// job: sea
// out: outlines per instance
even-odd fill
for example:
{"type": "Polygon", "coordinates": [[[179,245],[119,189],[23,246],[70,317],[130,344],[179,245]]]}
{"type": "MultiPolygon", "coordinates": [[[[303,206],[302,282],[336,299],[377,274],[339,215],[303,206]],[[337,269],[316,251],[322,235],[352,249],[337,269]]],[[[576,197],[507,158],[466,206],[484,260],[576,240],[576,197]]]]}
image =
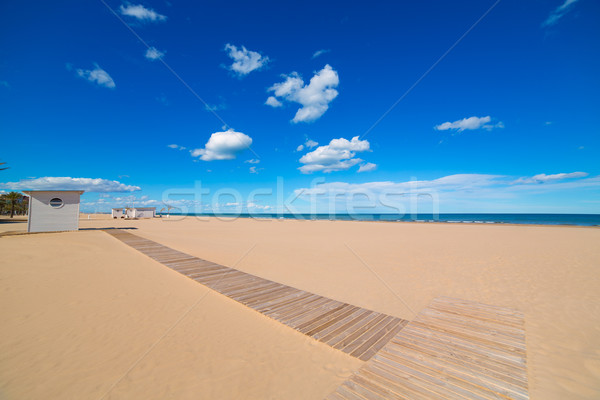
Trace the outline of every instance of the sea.
{"type": "Polygon", "coordinates": [[[410,214],[404,215],[385,213],[387,214],[302,214],[254,213],[250,214],[212,213],[195,213],[186,215],[202,217],[243,218],[276,219],[315,220],[364,221],[411,222],[434,223],[466,223],[489,224],[508,224],[543,225],[600,226],[600,214],[512,214],[484,213],[462,214],[455,213],[439,214],[410,214]]]}

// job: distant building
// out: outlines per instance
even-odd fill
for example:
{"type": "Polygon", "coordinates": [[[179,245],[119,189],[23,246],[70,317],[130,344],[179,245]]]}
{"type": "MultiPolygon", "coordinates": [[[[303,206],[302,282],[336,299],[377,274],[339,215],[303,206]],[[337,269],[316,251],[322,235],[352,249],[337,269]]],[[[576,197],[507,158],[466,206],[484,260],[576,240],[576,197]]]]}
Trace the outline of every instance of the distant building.
{"type": "Polygon", "coordinates": [[[28,232],[74,231],[78,230],[80,201],[80,196],[85,191],[79,190],[58,190],[54,191],[24,191],[24,193],[30,197],[29,203],[28,232]]]}
{"type": "Polygon", "coordinates": [[[156,215],[156,207],[139,207],[135,208],[112,208],[112,218],[126,218],[128,219],[133,218],[154,218],[156,215]]]}
{"type": "Polygon", "coordinates": [[[154,218],[156,214],[156,207],[138,207],[136,208],[127,208],[126,211],[126,218],[154,218]]]}

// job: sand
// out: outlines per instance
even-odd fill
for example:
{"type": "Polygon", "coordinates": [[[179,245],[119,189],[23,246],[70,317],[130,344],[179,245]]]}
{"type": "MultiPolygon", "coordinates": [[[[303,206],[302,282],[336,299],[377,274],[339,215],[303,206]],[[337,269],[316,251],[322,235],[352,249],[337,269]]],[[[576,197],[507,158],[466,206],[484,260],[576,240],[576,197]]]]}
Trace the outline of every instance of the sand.
{"type": "MultiPolygon", "coordinates": [[[[600,228],[485,225],[267,220],[198,218],[129,221],[98,218],[81,220],[81,228],[108,226],[137,228],[131,232],[179,250],[305,290],[409,320],[438,295],[457,297],[522,310],[526,317],[529,384],[531,399],[599,399],[600,393],[600,228]]],[[[204,289],[99,232],[85,231],[76,233],[39,235],[0,238],[2,285],[2,318],[9,321],[9,334],[2,334],[0,353],[10,348],[11,359],[3,356],[0,368],[0,386],[5,393],[23,394],[51,384],[52,390],[99,394],[182,313],[204,289]],[[46,270],[60,271],[70,279],[59,287],[65,305],[43,320],[33,317],[35,308],[46,302],[39,296],[59,289],[37,275],[46,270]],[[69,340],[82,355],[63,351],[58,342],[53,348],[57,353],[42,352],[39,332],[71,323],[69,340]],[[76,357],[80,365],[88,365],[77,390],[68,369],[51,375],[52,363],[67,364],[70,357],[76,357]],[[49,369],[31,370],[25,367],[38,358],[49,369]],[[83,349],[100,345],[115,351],[86,353],[83,349]],[[17,259],[23,275],[9,272],[17,259]],[[76,317],[92,309],[90,318],[76,317]]],[[[360,363],[218,295],[210,294],[110,392],[116,399],[141,396],[155,398],[195,396],[211,398],[322,398],[360,363]],[[281,352],[283,343],[295,343],[292,353],[281,352]],[[211,322],[212,334],[204,332],[202,318],[211,322]],[[230,336],[219,334],[225,328],[230,336]],[[202,337],[202,346],[195,335],[202,337]]],[[[46,341],[57,341],[68,347],[59,330],[43,334],[46,341]]]]}
{"type": "Polygon", "coordinates": [[[361,362],[341,352],[334,350],[202,286],[130,249],[101,231],[4,237],[0,239],[0,276],[1,282],[0,313],[3,324],[0,340],[0,399],[283,399],[319,398],[336,388],[361,362]]]}
{"type": "Polygon", "coordinates": [[[11,219],[10,217],[2,215],[4,216],[0,216],[0,234],[3,234],[7,232],[27,232],[27,217],[15,216],[11,219]]]}

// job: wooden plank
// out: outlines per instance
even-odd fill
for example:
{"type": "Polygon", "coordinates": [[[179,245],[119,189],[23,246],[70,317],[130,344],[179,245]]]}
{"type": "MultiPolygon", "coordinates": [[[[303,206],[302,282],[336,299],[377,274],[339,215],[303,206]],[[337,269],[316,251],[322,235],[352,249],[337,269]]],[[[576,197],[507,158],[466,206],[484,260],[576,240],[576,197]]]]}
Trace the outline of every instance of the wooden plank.
{"type": "MultiPolygon", "coordinates": [[[[389,316],[385,316],[381,320],[369,327],[369,329],[365,331],[355,340],[347,346],[341,350],[352,355],[356,349],[360,347],[369,340],[373,337],[373,335],[380,331],[380,329],[386,326],[389,322],[393,320],[393,317],[389,316]]],[[[362,354],[362,352],[359,353],[362,354]]]]}
{"type": "Polygon", "coordinates": [[[387,360],[387,362],[395,362],[396,365],[401,364],[403,368],[410,369],[420,377],[428,381],[437,382],[441,380],[450,385],[454,391],[461,391],[474,398],[490,400],[495,400],[500,393],[506,398],[519,399],[522,397],[516,395],[512,396],[498,391],[487,381],[480,376],[476,377],[461,374],[445,367],[439,370],[428,360],[421,357],[416,358],[407,354],[397,357],[393,354],[383,350],[374,357],[378,360],[387,360]]]}
{"type": "Polygon", "coordinates": [[[336,307],[331,309],[327,312],[318,314],[317,316],[313,318],[303,322],[297,325],[296,328],[301,331],[309,330],[330,319],[329,317],[337,315],[338,312],[346,310],[352,306],[345,304],[336,305],[336,307]]]}
{"type": "Polygon", "coordinates": [[[202,276],[206,276],[215,272],[230,270],[232,269],[226,267],[220,266],[209,266],[211,267],[203,266],[192,266],[182,271],[177,269],[176,271],[193,279],[202,276]]]}
{"type": "Polygon", "coordinates": [[[177,255],[175,254],[170,257],[166,259],[162,259],[161,262],[162,263],[168,266],[174,264],[197,261],[197,259],[198,258],[187,255],[177,255]]]}
{"type": "Polygon", "coordinates": [[[287,288],[287,286],[276,283],[270,287],[251,293],[247,293],[236,297],[232,297],[237,301],[246,304],[246,301],[250,301],[255,298],[264,296],[265,295],[271,295],[287,288]]]}
{"type": "MultiPolygon", "coordinates": [[[[417,337],[428,343],[433,343],[451,350],[455,355],[458,351],[464,359],[470,357],[479,363],[488,360],[493,360],[493,363],[505,370],[510,369],[521,372],[526,370],[526,360],[523,355],[513,354],[504,350],[500,351],[495,348],[489,347],[485,347],[479,344],[472,344],[456,337],[440,335],[436,333],[432,335],[427,335],[425,331],[410,326],[408,334],[411,338],[417,337]]],[[[405,332],[397,338],[392,339],[392,341],[405,337],[408,333],[405,332]]]]}
{"type": "Polygon", "coordinates": [[[308,292],[307,293],[296,298],[290,299],[282,303],[277,305],[267,306],[259,310],[259,311],[268,316],[279,315],[288,311],[294,308],[298,305],[312,300],[321,298],[322,297],[308,292]]]}
{"type": "Polygon", "coordinates": [[[205,285],[211,288],[220,292],[220,290],[239,282],[243,279],[247,281],[250,279],[246,274],[236,270],[231,269],[225,277],[219,277],[214,275],[209,277],[204,277],[201,279],[195,279],[205,285]]]}
{"type": "Polygon", "coordinates": [[[501,392],[506,389],[507,390],[523,396],[527,389],[526,382],[515,380],[508,376],[496,373],[463,361],[460,355],[443,356],[435,353],[425,353],[417,349],[407,347],[395,346],[390,346],[385,349],[391,353],[403,356],[407,355],[417,357],[424,364],[428,363],[435,369],[444,369],[451,372],[456,376],[463,376],[464,379],[469,376],[484,383],[489,387],[497,392],[501,392]]]}
{"type": "Polygon", "coordinates": [[[272,282],[262,279],[252,279],[252,277],[247,277],[247,279],[241,282],[236,285],[227,287],[222,289],[221,288],[217,291],[229,297],[235,296],[241,293],[245,293],[251,290],[255,290],[264,288],[273,284],[272,282]]]}
{"type": "Polygon", "coordinates": [[[436,376],[425,373],[419,369],[415,369],[403,362],[401,363],[395,362],[378,354],[370,361],[373,365],[386,366],[404,378],[399,380],[402,386],[406,386],[406,380],[427,390],[434,391],[438,388],[442,388],[449,399],[460,399],[491,400],[488,396],[484,397],[467,389],[455,384],[457,382],[449,382],[446,376],[436,376]]]}
{"type": "Polygon", "coordinates": [[[221,275],[213,275],[209,277],[196,278],[195,280],[200,283],[220,293],[221,293],[220,289],[227,288],[241,283],[242,276],[238,274],[234,269],[229,271],[225,272],[221,275]]]}
{"type": "Polygon", "coordinates": [[[342,339],[334,343],[333,340],[326,343],[331,345],[337,349],[343,349],[350,345],[362,335],[382,320],[387,317],[385,314],[375,313],[370,316],[368,321],[357,329],[351,334],[341,338],[342,339]]]}
{"type": "Polygon", "coordinates": [[[282,321],[289,321],[294,318],[307,312],[315,309],[325,303],[331,302],[331,300],[318,295],[314,295],[314,296],[301,302],[294,304],[293,306],[268,315],[275,319],[282,321]]]}
{"type": "Polygon", "coordinates": [[[357,383],[352,379],[352,380],[345,381],[343,385],[350,390],[349,391],[353,392],[367,400],[387,400],[386,397],[381,396],[367,388],[357,383]]]}
{"type": "Polygon", "coordinates": [[[370,315],[374,314],[371,310],[359,309],[357,311],[337,324],[333,325],[328,329],[318,333],[313,337],[323,342],[327,342],[341,334],[348,332],[348,330],[354,330],[360,327],[358,324],[370,315]]]}
{"type": "Polygon", "coordinates": [[[316,328],[317,330],[311,333],[311,336],[318,340],[324,341],[320,339],[334,332],[342,332],[347,329],[352,325],[352,321],[356,320],[357,317],[370,313],[370,311],[358,307],[354,307],[335,318],[316,328]]]}
{"type": "Polygon", "coordinates": [[[365,350],[365,352],[358,357],[364,361],[368,360],[378,352],[382,348],[394,337],[398,334],[398,333],[405,325],[407,321],[400,320],[395,323],[388,331],[388,332],[382,335],[380,339],[373,344],[369,349],[365,350]]]}
{"type": "Polygon", "coordinates": [[[331,335],[326,335],[329,337],[321,339],[322,341],[331,346],[334,347],[344,340],[349,340],[350,335],[358,335],[357,331],[363,329],[369,322],[377,317],[382,314],[370,311],[366,314],[363,317],[356,321],[352,321],[352,323],[345,329],[341,331],[331,335]]]}
{"type": "Polygon", "coordinates": [[[322,331],[327,329],[331,326],[351,315],[356,311],[361,309],[355,306],[346,305],[345,308],[343,308],[338,312],[326,319],[322,320],[317,323],[305,328],[300,331],[310,336],[314,336],[322,331]]]}
{"type": "Polygon", "coordinates": [[[303,296],[308,296],[312,294],[307,292],[293,288],[291,288],[295,290],[284,296],[274,299],[270,300],[266,300],[262,302],[253,303],[251,307],[260,312],[265,314],[269,311],[277,307],[282,306],[290,302],[303,296]]]}
{"type": "Polygon", "coordinates": [[[306,310],[304,310],[298,314],[286,320],[285,323],[288,325],[296,327],[303,323],[308,321],[316,317],[321,314],[330,312],[333,308],[340,307],[344,304],[337,301],[325,298],[324,297],[325,301],[321,303],[316,307],[306,310]]]}
{"type": "Polygon", "coordinates": [[[365,397],[360,396],[357,394],[353,392],[348,388],[344,386],[340,386],[335,392],[341,395],[343,399],[348,400],[365,400],[365,397]]]}
{"type": "Polygon", "coordinates": [[[498,352],[503,352],[518,357],[523,358],[525,353],[525,349],[521,347],[512,346],[508,344],[493,341],[492,339],[479,337],[481,335],[475,335],[451,329],[447,327],[429,323],[422,323],[419,321],[412,321],[411,327],[415,329],[421,329],[440,336],[450,338],[466,343],[471,343],[487,349],[492,349],[498,352]]]}
{"type": "Polygon", "coordinates": [[[384,366],[373,363],[368,363],[360,374],[369,379],[380,383],[379,384],[389,388],[398,394],[403,396],[408,399],[418,398],[422,398],[434,400],[447,400],[453,397],[450,393],[442,388],[426,388],[418,385],[410,380],[407,374],[402,382],[398,382],[399,370],[387,370],[384,366]]]}
{"type": "Polygon", "coordinates": [[[366,332],[352,343],[352,355],[360,357],[360,351],[368,361],[362,368],[340,386],[336,392],[340,394],[340,388],[361,395],[366,393],[387,398],[398,396],[411,399],[466,399],[487,400],[506,399],[525,400],[529,399],[525,353],[524,316],[518,311],[461,300],[442,298],[435,300],[411,322],[385,318],[374,324],[375,319],[371,320],[366,332]]]}
{"type": "MultiPolygon", "coordinates": [[[[371,380],[366,378],[369,375],[361,375],[354,375],[351,380],[358,385],[363,388],[367,389],[371,392],[376,394],[379,398],[394,400],[403,400],[407,397],[403,397],[396,393],[385,385],[382,385],[381,382],[371,380]]],[[[420,396],[412,396],[410,400],[429,400],[424,397],[420,396]]]]}
{"type": "Polygon", "coordinates": [[[424,322],[418,321],[412,321],[414,327],[420,327],[439,334],[460,338],[466,341],[480,344],[480,346],[497,348],[499,350],[503,350],[510,353],[519,354],[524,354],[525,350],[524,345],[518,345],[511,342],[501,340],[495,341],[494,338],[481,332],[476,332],[459,329],[451,326],[429,321],[424,322]]]}
{"type": "Polygon", "coordinates": [[[419,368],[423,371],[435,376],[444,376],[449,381],[453,381],[470,390],[479,393],[483,396],[488,392],[500,394],[510,398],[520,399],[525,397],[524,389],[518,388],[503,380],[496,379],[487,374],[479,373],[475,373],[466,366],[460,364],[460,359],[455,357],[455,363],[449,363],[444,360],[437,357],[426,356],[422,353],[404,349],[387,347],[378,354],[384,357],[394,359],[394,356],[405,365],[410,366],[415,369],[419,368]]]}
{"type": "Polygon", "coordinates": [[[399,323],[398,319],[395,319],[389,316],[390,320],[385,326],[381,326],[381,328],[376,330],[374,328],[372,335],[360,346],[354,350],[351,354],[356,357],[362,359],[361,356],[366,352],[373,346],[381,339],[386,336],[389,332],[394,330],[399,323]]]}
{"type": "MultiPolygon", "coordinates": [[[[460,361],[466,365],[472,370],[498,377],[505,380],[510,383],[525,389],[527,388],[527,381],[522,377],[524,370],[521,368],[517,369],[505,363],[501,363],[496,360],[491,362],[485,357],[478,357],[464,351],[460,351],[460,361]]],[[[423,353],[424,355],[435,356],[445,360],[449,363],[456,363],[457,353],[448,346],[440,345],[433,341],[422,340],[418,337],[412,336],[404,331],[401,336],[401,340],[396,339],[393,343],[396,346],[402,346],[423,353]]]]}
{"type": "Polygon", "coordinates": [[[424,312],[419,314],[416,320],[426,323],[430,322],[441,326],[446,325],[461,331],[469,331],[474,334],[479,334],[485,337],[491,335],[507,343],[512,343],[521,344],[524,337],[524,330],[506,326],[504,327],[498,324],[494,326],[489,323],[483,323],[471,318],[467,314],[461,317],[454,315],[447,316],[447,314],[436,311],[425,310],[424,312]]]}
{"type": "Polygon", "coordinates": [[[471,318],[478,319],[485,321],[493,321],[496,323],[511,326],[518,328],[522,327],[522,318],[515,316],[511,316],[505,315],[497,316],[490,312],[486,312],[485,310],[465,310],[455,306],[442,303],[437,303],[429,307],[433,310],[437,310],[446,313],[458,315],[460,317],[467,315],[471,318]]]}
{"type": "Polygon", "coordinates": [[[274,302],[278,300],[283,298],[287,298],[291,295],[296,295],[302,292],[299,290],[288,286],[284,286],[284,288],[277,292],[264,295],[250,300],[247,300],[243,303],[247,306],[256,309],[260,306],[265,304],[265,302],[274,302]]]}
{"type": "Polygon", "coordinates": [[[345,400],[345,397],[344,397],[340,394],[336,392],[332,392],[326,399],[327,400],[345,400]]]}
{"type": "Polygon", "coordinates": [[[525,335],[524,327],[517,328],[512,326],[497,324],[490,321],[485,321],[478,319],[472,318],[468,315],[462,316],[446,313],[431,309],[426,309],[421,312],[419,316],[419,320],[425,320],[430,318],[447,322],[445,323],[456,325],[464,328],[491,332],[521,341],[522,341],[525,335]]]}
{"type": "Polygon", "coordinates": [[[197,259],[192,262],[187,262],[184,264],[179,263],[175,264],[171,264],[167,265],[171,268],[181,273],[186,273],[189,269],[194,268],[202,268],[206,269],[218,267],[223,267],[223,266],[209,262],[197,259]]]}
{"type": "Polygon", "coordinates": [[[239,299],[242,299],[254,293],[266,291],[270,289],[275,289],[281,287],[281,285],[271,281],[263,280],[261,281],[256,281],[256,283],[252,285],[245,286],[239,289],[235,290],[231,290],[223,291],[222,293],[229,297],[239,301],[239,299]]]}

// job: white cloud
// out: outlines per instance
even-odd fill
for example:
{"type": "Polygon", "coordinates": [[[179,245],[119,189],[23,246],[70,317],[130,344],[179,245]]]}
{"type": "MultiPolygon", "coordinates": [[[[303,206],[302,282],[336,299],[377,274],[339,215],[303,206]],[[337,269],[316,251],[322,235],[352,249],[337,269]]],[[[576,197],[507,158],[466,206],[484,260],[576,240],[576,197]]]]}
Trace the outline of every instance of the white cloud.
{"type": "Polygon", "coordinates": [[[229,57],[234,60],[233,64],[228,68],[240,76],[244,76],[255,70],[260,69],[268,63],[269,59],[268,57],[264,56],[257,52],[248,50],[242,45],[240,50],[235,46],[228,43],[225,45],[225,49],[228,53],[229,57]]]}
{"type": "Polygon", "coordinates": [[[310,139],[307,139],[305,143],[298,146],[296,149],[297,152],[301,152],[302,151],[306,148],[306,149],[310,149],[316,147],[318,144],[319,143],[310,139]]]}
{"type": "Polygon", "coordinates": [[[76,72],[78,76],[87,80],[95,83],[101,86],[113,89],[116,87],[115,82],[107,72],[101,68],[96,64],[94,64],[95,68],[92,70],[77,69],[76,72]]]}
{"type": "Polygon", "coordinates": [[[551,175],[544,174],[540,174],[530,177],[524,177],[520,178],[512,183],[519,184],[530,184],[535,183],[539,184],[556,181],[568,179],[581,178],[588,176],[590,174],[583,172],[573,172],[571,173],[567,173],[549,174],[551,175]]]}
{"type": "Polygon", "coordinates": [[[392,181],[380,181],[360,183],[332,182],[297,189],[294,194],[303,202],[319,212],[340,212],[351,213],[360,208],[366,212],[425,213],[437,212],[480,213],[498,212],[565,213],[569,212],[592,213],[597,212],[597,205],[586,204],[590,200],[598,198],[600,191],[600,176],[550,181],[544,184],[514,184],[515,177],[499,175],[473,174],[457,174],[430,180],[392,181]],[[553,204],[547,204],[553,199],[561,199],[553,204]],[[557,193],[561,197],[553,197],[557,193]]]}
{"type": "Polygon", "coordinates": [[[346,170],[363,161],[361,158],[354,158],[357,152],[370,151],[370,143],[366,140],[360,140],[356,135],[350,141],[344,138],[332,139],[328,145],[320,146],[313,151],[308,153],[301,157],[299,161],[304,165],[298,168],[303,173],[310,173],[319,171],[328,172],[346,170]]]}
{"type": "Polygon", "coordinates": [[[365,172],[374,171],[377,167],[377,165],[373,163],[367,162],[367,163],[360,165],[360,166],[357,172],[365,172]]]}
{"type": "Polygon", "coordinates": [[[319,143],[310,139],[307,139],[306,143],[305,141],[305,146],[308,148],[312,148],[317,146],[318,144],[319,143]]]}
{"type": "Polygon", "coordinates": [[[490,116],[480,117],[474,117],[465,118],[452,122],[445,122],[441,124],[434,127],[434,129],[443,131],[444,130],[454,130],[460,132],[467,130],[472,130],[483,129],[490,130],[494,128],[504,128],[504,124],[501,122],[494,124],[488,124],[492,121],[490,116]]]}
{"type": "Polygon", "coordinates": [[[213,133],[203,149],[195,149],[191,151],[192,157],[200,157],[200,159],[206,161],[235,159],[237,154],[247,148],[252,144],[252,138],[240,132],[236,132],[230,129],[230,130],[223,132],[217,132],[213,133]]]}
{"type": "Polygon", "coordinates": [[[527,182],[519,182],[508,176],[502,175],[480,174],[455,174],[431,180],[416,180],[396,182],[390,181],[380,181],[361,183],[333,182],[320,184],[315,187],[295,189],[295,193],[304,196],[308,196],[316,194],[327,194],[331,196],[342,194],[363,193],[377,195],[384,193],[394,194],[411,193],[435,193],[439,194],[450,193],[456,197],[478,199],[483,195],[498,196],[514,195],[516,193],[528,192],[533,193],[541,193],[554,190],[569,190],[581,188],[600,187],[600,176],[585,179],[587,173],[578,172],[570,174],[538,175],[545,177],[547,184],[543,185],[519,184],[517,183],[536,183],[523,178],[527,182]],[[572,177],[571,181],[563,182],[558,181],[572,177]],[[544,192],[538,192],[543,188],[544,192]]]}
{"type": "Polygon", "coordinates": [[[331,195],[340,194],[363,193],[379,193],[383,192],[394,193],[405,193],[417,190],[422,192],[433,191],[467,191],[478,188],[496,185],[503,176],[498,175],[478,174],[455,174],[432,180],[418,180],[398,182],[388,181],[381,181],[361,183],[357,184],[342,182],[334,182],[321,184],[315,187],[298,189],[294,192],[304,195],[321,194],[325,192],[331,195]]]}
{"type": "Polygon", "coordinates": [[[253,174],[258,174],[261,169],[262,171],[262,168],[259,168],[255,166],[251,166],[250,168],[249,166],[249,172],[253,174]]]}
{"type": "Polygon", "coordinates": [[[281,98],[287,101],[298,103],[302,106],[297,112],[292,122],[296,123],[301,122],[311,122],[321,117],[328,109],[330,102],[337,97],[338,93],[335,88],[339,83],[338,73],[329,65],[325,65],[323,69],[319,71],[311,78],[310,83],[306,85],[298,73],[294,72],[288,75],[284,75],[285,81],[275,84],[267,90],[274,93],[275,97],[281,98]]]}
{"type": "Polygon", "coordinates": [[[265,104],[275,108],[277,107],[281,107],[283,104],[273,96],[269,96],[265,102],[265,104]]]}
{"type": "Polygon", "coordinates": [[[250,159],[243,162],[246,162],[244,163],[256,164],[260,163],[260,160],[258,159],[250,159]]]}
{"type": "Polygon", "coordinates": [[[166,146],[173,149],[184,150],[186,149],[186,147],[175,144],[170,144],[166,146]]]}
{"type": "Polygon", "coordinates": [[[565,2],[554,10],[549,16],[542,24],[542,27],[546,27],[551,26],[555,24],[566,14],[572,9],[572,6],[579,0],[565,0],[565,2]]]}
{"type": "Polygon", "coordinates": [[[43,177],[32,179],[23,179],[18,182],[14,182],[0,183],[0,187],[5,187],[14,190],[84,190],[87,192],[129,192],[141,190],[139,186],[128,185],[115,181],[97,178],[82,178],[60,177],[43,177]]]}
{"type": "Polygon", "coordinates": [[[148,21],[152,22],[165,21],[167,17],[156,12],[154,10],[145,8],[143,5],[136,5],[128,4],[126,5],[121,5],[119,9],[122,15],[129,16],[133,17],[141,21],[147,22],[148,21]]]}
{"type": "Polygon", "coordinates": [[[322,49],[317,51],[313,54],[312,59],[314,59],[318,57],[323,54],[330,52],[330,50],[328,49],[322,49]]]}
{"type": "Polygon", "coordinates": [[[151,48],[148,48],[145,54],[146,58],[153,61],[157,60],[162,59],[165,53],[160,51],[154,47],[149,47],[151,48]]]}

